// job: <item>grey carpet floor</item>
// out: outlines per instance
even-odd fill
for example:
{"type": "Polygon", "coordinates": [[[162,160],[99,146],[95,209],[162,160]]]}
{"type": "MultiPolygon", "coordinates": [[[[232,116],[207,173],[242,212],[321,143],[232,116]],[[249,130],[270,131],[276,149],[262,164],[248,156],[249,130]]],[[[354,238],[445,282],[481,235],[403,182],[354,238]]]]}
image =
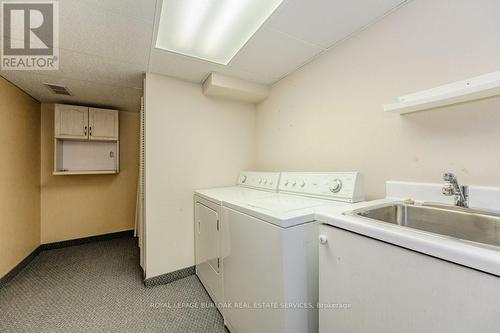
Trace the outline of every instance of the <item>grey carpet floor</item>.
{"type": "Polygon", "coordinates": [[[141,271],[138,264],[138,252],[135,239],[123,238],[42,252],[21,272],[0,290],[0,332],[184,332],[225,332],[223,321],[197,277],[193,275],[170,284],[145,288],[142,282],[141,271]]]}

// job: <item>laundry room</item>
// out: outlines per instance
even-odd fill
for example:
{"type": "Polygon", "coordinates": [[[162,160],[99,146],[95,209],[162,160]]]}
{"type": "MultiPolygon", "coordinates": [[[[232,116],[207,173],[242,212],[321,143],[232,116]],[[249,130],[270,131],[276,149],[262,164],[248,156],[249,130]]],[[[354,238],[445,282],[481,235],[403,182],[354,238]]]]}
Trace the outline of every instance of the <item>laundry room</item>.
{"type": "Polygon", "coordinates": [[[495,0],[137,0],[44,0],[40,1],[0,0],[2,36],[0,79],[0,208],[0,332],[281,332],[285,333],[498,332],[500,320],[500,160],[500,42],[500,2],[495,0]]]}

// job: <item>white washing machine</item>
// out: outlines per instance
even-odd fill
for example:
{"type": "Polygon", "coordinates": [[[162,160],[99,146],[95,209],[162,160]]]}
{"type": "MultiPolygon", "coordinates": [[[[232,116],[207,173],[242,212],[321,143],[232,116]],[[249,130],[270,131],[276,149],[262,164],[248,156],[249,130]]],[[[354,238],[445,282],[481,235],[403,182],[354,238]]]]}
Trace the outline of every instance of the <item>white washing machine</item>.
{"type": "Polygon", "coordinates": [[[239,177],[237,186],[199,190],[195,191],[194,200],[195,242],[195,255],[196,273],[202,283],[213,300],[217,304],[223,302],[223,296],[222,267],[220,238],[221,210],[221,205],[224,200],[240,200],[244,201],[248,200],[272,195],[277,192],[280,174],[278,173],[256,172],[241,172],[239,177]]]}
{"type": "Polygon", "coordinates": [[[225,324],[232,333],[251,333],[255,332],[270,333],[316,333],[318,329],[318,225],[315,220],[315,210],[326,205],[342,207],[363,200],[362,180],[359,173],[282,173],[278,194],[259,198],[250,198],[246,200],[224,200],[222,207],[221,252],[223,256],[224,274],[223,282],[225,307],[224,312],[225,324]]]}

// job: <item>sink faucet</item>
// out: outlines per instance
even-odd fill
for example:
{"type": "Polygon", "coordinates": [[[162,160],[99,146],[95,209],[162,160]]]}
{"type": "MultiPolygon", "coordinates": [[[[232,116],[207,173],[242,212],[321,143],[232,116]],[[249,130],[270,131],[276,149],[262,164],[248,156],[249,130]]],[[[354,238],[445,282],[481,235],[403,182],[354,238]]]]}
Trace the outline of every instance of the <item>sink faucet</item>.
{"type": "Polygon", "coordinates": [[[442,189],[442,193],[447,196],[451,196],[454,195],[454,202],[456,206],[463,207],[467,208],[469,204],[469,192],[468,186],[460,186],[457,177],[452,173],[446,173],[443,175],[443,179],[446,183],[442,189]]]}

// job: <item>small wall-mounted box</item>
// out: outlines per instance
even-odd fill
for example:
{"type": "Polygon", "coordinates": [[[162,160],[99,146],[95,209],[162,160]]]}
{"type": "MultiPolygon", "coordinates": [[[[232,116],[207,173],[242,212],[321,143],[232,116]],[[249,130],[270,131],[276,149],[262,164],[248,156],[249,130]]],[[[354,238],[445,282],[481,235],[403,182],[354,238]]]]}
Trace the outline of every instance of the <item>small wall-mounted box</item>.
{"type": "Polygon", "coordinates": [[[218,73],[211,73],[205,81],[202,86],[203,93],[207,96],[235,100],[250,103],[258,103],[269,97],[269,88],[267,85],[259,84],[231,77],[218,73]]]}
{"type": "Polygon", "coordinates": [[[54,139],[54,175],[112,174],[117,174],[119,170],[119,114],[118,110],[113,110],[71,105],[55,104],[54,139]]]}

